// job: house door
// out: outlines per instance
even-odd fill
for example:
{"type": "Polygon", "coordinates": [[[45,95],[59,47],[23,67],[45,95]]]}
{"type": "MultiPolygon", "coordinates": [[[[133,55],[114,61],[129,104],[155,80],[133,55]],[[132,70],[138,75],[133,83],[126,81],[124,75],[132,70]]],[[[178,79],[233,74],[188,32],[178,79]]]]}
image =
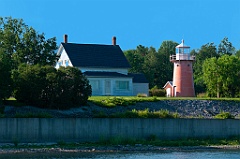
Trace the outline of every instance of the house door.
{"type": "Polygon", "coordinates": [[[111,81],[109,80],[105,80],[105,95],[111,95],[111,81]]]}
{"type": "Polygon", "coordinates": [[[167,88],[166,93],[167,97],[171,97],[171,88],[167,88]]]}

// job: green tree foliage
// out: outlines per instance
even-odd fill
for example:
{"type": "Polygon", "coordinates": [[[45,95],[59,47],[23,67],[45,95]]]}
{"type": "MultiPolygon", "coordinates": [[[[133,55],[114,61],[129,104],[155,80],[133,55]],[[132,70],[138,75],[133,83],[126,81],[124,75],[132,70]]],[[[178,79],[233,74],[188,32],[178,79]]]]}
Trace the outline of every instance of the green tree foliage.
{"type": "Polygon", "coordinates": [[[206,86],[204,82],[203,75],[203,67],[202,69],[203,64],[206,59],[214,57],[218,57],[216,46],[215,47],[214,43],[208,43],[204,45],[198,50],[199,51],[193,50],[191,51],[191,55],[194,55],[195,57],[195,62],[193,63],[194,79],[195,89],[196,93],[201,93],[206,91],[206,86]]]}
{"type": "Polygon", "coordinates": [[[0,75],[1,73],[0,82],[0,106],[2,102],[1,103],[2,99],[4,99],[9,98],[11,94],[12,88],[11,71],[10,67],[11,63],[11,59],[4,53],[3,52],[1,48],[0,49],[0,75]]]}
{"type": "Polygon", "coordinates": [[[130,73],[139,73],[143,71],[142,64],[144,62],[144,58],[136,51],[138,50],[128,50],[124,52],[125,55],[129,62],[131,66],[131,68],[129,70],[130,73]]]}
{"type": "Polygon", "coordinates": [[[39,106],[47,104],[48,100],[45,98],[44,98],[48,84],[46,80],[46,76],[48,76],[49,71],[50,73],[54,71],[54,68],[49,66],[31,65],[23,64],[19,66],[18,70],[14,70],[13,77],[15,88],[14,96],[18,101],[23,102],[30,105],[39,105],[39,106]],[[41,99],[46,99],[43,101],[41,99]]]}
{"type": "Polygon", "coordinates": [[[91,94],[91,87],[88,81],[84,75],[83,75],[79,69],[72,67],[68,67],[66,68],[62,67],[57,70],[51,66],[31,65],[23,64],[13,73],[13,78],[15,86],[15,90],[14,95],[17,100],[23,102],[27,104],[41,107],[46,108],[54,108],[63,109],[81,105],[86,104],[88,98],[91,94]]]}
{"type": "Polygon", "coordinates": [[[158,88],[162,88],[165,84],[168,81],[172,81],[173,73],[173,63],[170,62],[170,55],[174,55],[175,53],[175,48],[178,44],[178,43],[171,41],[163,41],[158,51],[158,63],[157,67],[155,80],[158,87],[158,88]]]}
{"type": "Polygon", "coordinates": [[[235,49],[232,44],[233,43],[229,42],[227,37],[225,37],[221,42],[218,47],[218,54],[221,55],[221,56],[226,54],[227,55],[231,55],[235,53],[235,49]]]}
{"type": "Polygon", "coordinates": [[[207,87],[207,89],[209,96],[214,97],[237,97],[239,96],[240,88],[240,83],[239,79],[240,75],[240,59],[235,56],[224,55],[217,59],[216,57],[215,57],[207,59],[203,64],[203,75],[204,81],[207,87]]]}
{"type": "Polygon", "coordinates": [[[86,104],[89,96],[91,96],[92,91],[88,80],[87,79],[78,68],[72,67],[61,67],[58,69],[57,76],[57,81],[58,85],[57,94],[58,98],[56,101],[58,104],[64,106],[62,107],[75,106],[86,104]]]}
{"type": "MultiPolygon", "coordinates": [[[[43,87],[46,83],[44,78],[46,73],[46,69],[42,67],[30,67],[25,64],[32,65],[38,64],[43,66],[46,65],[54,65],[56,57],[55,55],[56,45],[56,38],[45,39],[45,34],[38,34],[38,32],[24,23],[22,19],[16,19],[9,17],[4,18],[0,17],[0,66],[1,80],[0,78],[1,85],[0,92],[0,99],[6,98],[10,96],[12,92],[11,91],[13,87],[12,85],[11,74],[12,72],[16,73],[12,76],[15,77],[17,72],[22,71],[20,75],[19,75],[22,80],[21,86],[24,86],[26,91],[32,92],[32,94],[26,93],[27,94],[18,94],[18,98],[21,100],[25,99],[25,95],[28,99],[27,103],[32,103],[32,99],[40,100],[40,97],[36,98],[34,97],[39,94],[40,89],[32,89],[38,87],[43,87]],[[27,70],[28,71],[32,71],[32,74],[28,74],[27,70]],[[29,82],[24,83],[24,80],[29,82]],[[37,76],[34,75],[36,72],[37,76]]],[[[14,93],[17,93],[19,88],[17,87],[14,93]]],[[[19,81],[15,79],[14,82],[19,82],[19,81]]],[[[18,83],[14,86],[19,86],[19,83],[18,83]]]]}
{"type": "Polygon", "coordinates": [[[149,52],[145,57],[143,65],[143,72],[141,73],[144,73],[146,78],[148,79],[150,87],[153,87],[155,84],[156,69],[157,69],[156,67],[158,63],[158,59],[156,50],[154,49],[156,48],[150,47],[149,52]]]}
{"type": "Polygon", "coordinates": [[[125,55],[129,62],[131,66],[131,67],[129,70],[130,73],[144,73],[146,77],[149,81],[150,85],[151,86],[154,80],[155,64],[157,60],[156,57],[156,52],[155,48],[151,47],[150,48],[149,48],[141,45],[137,46],[136,50],[128,50],[124,52],[125,55]]]}
{"type": "Polygon", "coordinates": [[[235,55],[239,58],[240,58],[240,50],[236,51],[235,55]]]}
{"type": "Polygon", "coordinates": [[[128,72],[137,73],[144,73],[149,82],[150,88],[157,86],[161,89],[168,80],[172,80],[172,76],[173,72],[172,73],[173,68],[173,64],[169,61],[169,57],[171,54],[175,54],[175,48],[178,44],[172,41],[164,41],[158,50],[158,51],[153,47],[145,47],[141,45],[140,45],[135,49],[137,50],[128,50],[124,52],[125,55],[129,62],[131,66],[131,68],[128,72]]]}
{"type": "Polygon", "coordinates": [[[53,65],[55,62],[55,50],[57,49],[56,42],[56,38],[45,39],[45,35],[43,33],[38,35],[37,31],[25,24],[22,19],[14,19],[10,17],[8,17],[4,18],[0,17],[0,47],[4,53],[5,53],[11,57],[12,57],[13,62],[14,62],[12,66],[13,68],[17,68],[21,63],[36,64],[47,65],[53,65]]]}

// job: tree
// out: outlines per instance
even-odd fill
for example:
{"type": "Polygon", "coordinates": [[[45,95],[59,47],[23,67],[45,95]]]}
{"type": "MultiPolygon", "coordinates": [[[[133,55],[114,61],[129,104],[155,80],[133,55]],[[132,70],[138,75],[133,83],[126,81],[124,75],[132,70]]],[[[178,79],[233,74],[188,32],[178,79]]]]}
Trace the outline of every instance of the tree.
{"type": "Polygon", "coordinates": [[[124,51],[124,54],[126,57],[131,66],[131,68],[129,70],[130,73],[142,73],[143,71],[142,65],[144,61],[144,58],[136,51],[138,50],[126,50],[128,51],[124,51]]]}
{"type": "Polygon", "coordinates": [[[156,84],[159,88],[162,88],[167,81],[172,81],[173,73],[173,65],[170,61],[170,55],[174,55],[175,53],[175,48],[178,44],[178,43],[171,41],[163,41],[158,51],[158,56],[157,54],[158,59],[158,63],[156,67],[156,74],[155,78],[156,84]]]}
{"type": "Polygon", "coordinates": [[[203,78],[205,83],[207,87],[208,95],[211,97],[215,96],[220,97],[235,97],[239,96],[240,87],[240,83],[239,79],[240,75],[240,59],[235,56],[224,55],[217,59],[216,57],[210,58],[204,61],[203,66],[203,78]]]}
{"type": "Polygon", "coordinates": [[[164,41],[161,45],[157,53],[156,49],[153,47],[145,47],[141,45],[137,46],[138,47],[134,50],[128,50],[124,52],[125,55],[129,62],[131,66],[131,67],[128,72],[135,73],[144,73],[149,82],[150,89],[151,88],[155,86],[162,88],[165,83],[169,80],[172,80],[173,68],[173,64],[169,61],[169,57],[171,54],[175,54],[175,48],[178,44],[176,42],[170,41],[164,41]]]}
{"type": "Polygon", "coordinates": [[[18,101],[23,102],[30,105],[37,106],[45,108],[53,108],[64,109],[68,108],[82,105],[86,104],[88,98],[91,94],[91,87],[87,79],[81,72],[78,68],[70,67],[62,67],[57,70],[51,66],[31,65],[25,64],[21,64],[18,69],[14,71],[13,78],[15,86],[14,96],[18,101]]]}
{"type": "Polygon", "coordinates": [[[235,54],[239,59],[240,57],[240,50],[236,51],[236,54],[235,54]]]}
{"type": "Polygon", "coordinates": [[[46,78],[48,75],[48,73],[54,73],[55,70],[56,69],[50,66],[31,65],[25,64],[21,64],[16,71],[15,69],[13,73],[14,86],[15,90],[14,91],[14,96],[18,101],[23,102],[27,104],[37,106],[41,106],[50,104],[48,99],[45,96],[47,91],[44,89],[48,88],[48,84],[46,80],[46,78]]]}
{"type": "Polygon", "coordinates": [[[66,108],[70,106],[72,107],[86,104],[89,96],[91,96],[92,90],[88,80],[87,79],[78,68],[72,67],[60,67],[57,71],[57,85],[58,85],[56,90],[57,96],[56,100],[55,100],[57,105],[61,106],[62,108],[66,108]]]}
{"type": "Polygon", "coordinates": [[[229,42],[227,37],[224,37],[220,44],[219,43],[218,50],[218,54],[221,55],[221,56],[227,54],[225,55],[230,55],[234,54],[235,50],[235,49],[232,44],[233,43],[229,42]]]}
{"type": "Polygon", "coordinates": [[[240,75],[240,59],[235,56],[224,55],[218,59],[218,65],[221,71],[220,77],[222,85],[221,84],[222,90],[221,88],[222,92],[221,91],[222,96],[227,97],[235,97],[238,95],[240,88],[240,83],[239,79],[240,75]]]}
{"type": "Polygon", "coordinates": [[[53,65],[55,62],[55,50],[57,49],[56,42],[56,38],[51,38],[46,40],[43,33],[42,34],[38,34],[32,27],[30,27],[24,23],[22,19],[14,19],[10,17],[8,17],[4,18],[0,17],[0,48],[2,48],[2,51],[11,57],[12,57],[13,62],[14,62],[12,66],[13,68],[17,68],[21,63],[36,64],[47,65],[45,64],[53,65]]]}
{"type": "Polygon", "coordinates": [[[156,67],[158,63],[157,53],[155,49],[156,48],[150,47],[147,55],[145,56],[143,64],[143,72],[146,78],[148,79],[149,83],[149,87],[151,88],[155,85],[155,81],[154,80],[156,71],[156,67]]]}
{"type": "Polygon", "coordinates": [[[0,49],[0,72],[1,76],[0,81],[0,106],[1,104],[3,99],[9,98],[11,94],[12,90],[12,86],[11,73],[11,59],[4,53],[3,52],[1,48],[0,49]]]}
{"type": "Polygon", "coordinates": [[[200,50],[196,51],[197,50],[192,50],[190,54],[195,56],[195,62],[193,64],[194,79],[195,89],[196,93],[201,93],[206,91],[206,86],[204,82],[203,75],[203,64],[206,59],[214,57],[218,57],[216,46],[215,47],[214,43],[208,43],[206,44],[201,46],[200,50]]]}

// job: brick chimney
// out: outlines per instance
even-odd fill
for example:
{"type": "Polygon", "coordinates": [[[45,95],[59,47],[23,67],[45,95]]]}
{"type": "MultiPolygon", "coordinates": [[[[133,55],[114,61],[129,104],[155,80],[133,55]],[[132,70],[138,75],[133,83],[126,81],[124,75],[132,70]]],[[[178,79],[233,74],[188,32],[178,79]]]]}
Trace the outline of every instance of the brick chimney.
{"type": "Polygon", "coordinates": [[[68,43],[68,35],[66,34],[65,33],[63,37],[64,43],[68,43]]]}
{"type": "Polygon", "coordinates": [[[114,35],[112,38],[112,45],[114,45],[115,47],[116,43],[116,37],[114,35]]]}

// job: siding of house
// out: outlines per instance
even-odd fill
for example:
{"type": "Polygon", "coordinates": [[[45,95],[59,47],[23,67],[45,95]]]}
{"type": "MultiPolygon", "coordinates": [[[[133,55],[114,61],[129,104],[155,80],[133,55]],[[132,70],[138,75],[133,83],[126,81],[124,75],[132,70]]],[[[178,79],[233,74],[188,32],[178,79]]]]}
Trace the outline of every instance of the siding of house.
{"type": "Polygon", "coordinates": [[[92,87],[92,95],[95,96],[109,95],[118,96],[132,96],[133,94],[133,86],[132,79],[130,78],[104,78],[88,77],[89,82],[92,87]],[[125,90],[118,89],[116,85],[117,85],[116,82],[119,81],[127,81],[129,84],[129,89],[125,90]],[[110,82],[110,88],[105,88],[108,86],[106,85],[108,82],[110,82]],[[96,82],[98,86],[96,88],[96,82]],[[110,90],[107,90],[108,89],[110,90]]]}
{"type": "Polygon", "coordinates": [[[173,97],[174,96],[173,87],[168,83],[165,87],[164,89],[166,90],[166,95],[168,97],[173,97]],[[170,89],[170,94],[167,90],[169,90],[170,89]],[[168,93],[169,93],[169,94],[168,95],[168,93]]]}
{"type": "Polygon", "coordinates": [[[149,84],[147,83],[133,83],[133,96],[135,96],[140,93],[142,94],[146,94],[148,97],[149,93],[149,84]]]}
{"type": "Polygon", "coordinates": [[[58,69],[60,66],[64,66],[65,67],[69,66],[73,67],[73,66],[65,50],[63,48],[60,52],[61,55],[55,67],[58,69]]]}

